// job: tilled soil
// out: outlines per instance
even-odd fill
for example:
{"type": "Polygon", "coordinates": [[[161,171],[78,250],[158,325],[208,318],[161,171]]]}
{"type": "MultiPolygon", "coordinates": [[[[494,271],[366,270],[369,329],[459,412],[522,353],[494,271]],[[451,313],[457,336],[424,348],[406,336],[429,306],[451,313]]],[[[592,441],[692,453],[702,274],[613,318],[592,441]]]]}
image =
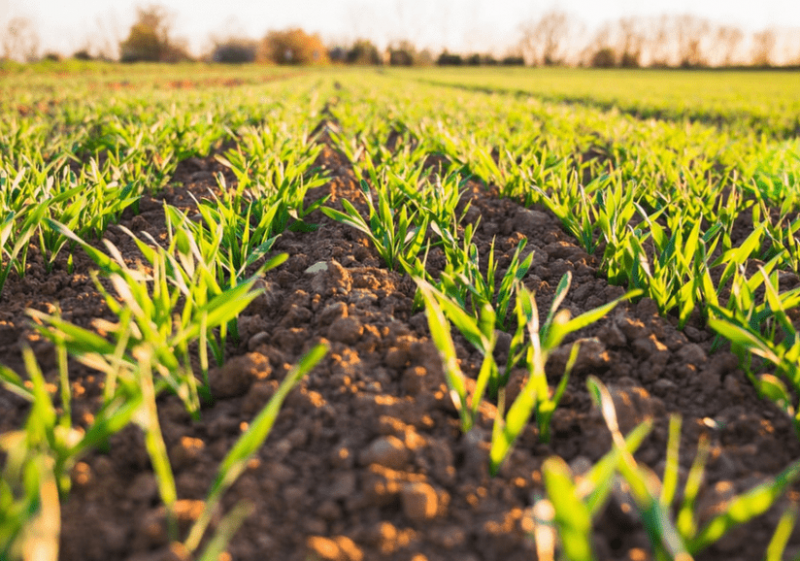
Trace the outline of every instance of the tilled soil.
{"type": "MultiPolygon", "coordinates": [[[[228,548],[235,560],[528,560],[536,557],[530,508],[535,496],[543,494],[541,463],[552,454],[560,455],[579,473],[610,450],[610,436],[585,387],[586,376],[595,375],[611,388],[624,432],[651,416],[656,426],[635,457],[659,473],[663,472],[670,412],[682,415],[681,472],[684,481],[702,433],[709,434],[712,449],[698,508],[707,520],[732,493],[749,489],[800,457],[800,445],[785,414],[756,395],[730,352],[709,353],[714,335],[696,323],[679,332],[670,320],[659,317],[651,299],[618,306],[609,316],[577,336],[596,338],[584,343],[566,394],[553,419],[551,444],[539,444],[535,425],[528,425],[497,477],[488,476],[488,444],[495,406],[485,402],[479,427],[464,436],[446,390],[439,357],[430,339],[424,313],[413,309],[414,282],[385,268],[365,236],[316,212],[317,232],[282,234],[274,249],[290,254],[287,262],[264,276],[265,291],[240,317],[241,343],[230,347],[226,366],[210,373],[214,403],[204,406],[201,421],[192,422],[178,398],[165,395],[159,399],[161,425],[177,481],[179,518],[187,525],[197,516],[221,459],[273,393],[287,371],[315,343],[328,340],[331,351],[289,396],[265,445],[223,501],[226,511],[242,499],[256,506],[228,548]]],[[[61,560],[158,560],[179,558],[168,545],[163,509],[139,428],[129,427],[112,439],[107,451],[90,453],[74,470],[72,491],[62,510],[61,560]]],[[[586,254],[562,229],[556,218],[540,209],[525,209],[471,182],[466,198],[473,204],[465,219],[480,222],[475,240],[484,251],[495,237],[501,266],[508,263],[523,236],[536,256],[525,284],[536,292],[540,310],[547,310],[560,277],[569,270],[574,277],[565,304],[575,315],[610,301],[624,293],[598,276],[598,258],[586,254]]],[[[21,371],[21,344],[31,343],[47,375],[56,378],[54,352],[27,327],[26,307],[50,310],[58,302],[65,317],[83,326],[109,315],[89,275],[91,260],[76,253],[74,274],[67,274],[64,258],[52,275],[45,275],[40,256],[32,249],[30,271],[22,281],[11,277],[0,300],[0,362],[21,371]]],[[[122,223],[134,231],[146,230],[157,238],[165,232],[161,200],[186,209],[193,204],[188,192],[200,195],[215,185],[213,173],[223,169],[210,157],[182,162],[171,188],[155,199],[145,197],[140,216],[125,216],[122,223]]],[[[596,525],[596,548],[599,559],[648,559],[648,541],[628,497],[620,486],[596,525]]],[[[781,511],[775,510],[729,535],[699,557],[703,559],[761,559],[781,511]]],[[[332,195],[329,204],[339,207],[341,198],[360,199],[347,161],[326,146],[319,161],[330,169],[332,180],[311,196],[332,195]]],[[[75,422],[88,422],[101,397],[102,381],[86,369],[72,367],[75,422]]],[[[20,400],[5,392],[0,393],[0,431],[19,428],[28,410],[20,400]]],[[[476,375],[481,358],[462,337],[454,335],[462,369],[476,375]]],[[[114,226],[106,235],[133,261],[136,246],[114,226]]],[[[569,352],[566,346],[547,363],[552,384],[556,384],[569,352]]],[[[512,377],[509,400],[522,383],[525,374],[518,369],[512,377]]],[[[433,270],[443,265],[443,255],[432,250],[427,263],[433,270]]],[[[800,536],[795,532],[789,550],[797,553],[800,536]]]]}

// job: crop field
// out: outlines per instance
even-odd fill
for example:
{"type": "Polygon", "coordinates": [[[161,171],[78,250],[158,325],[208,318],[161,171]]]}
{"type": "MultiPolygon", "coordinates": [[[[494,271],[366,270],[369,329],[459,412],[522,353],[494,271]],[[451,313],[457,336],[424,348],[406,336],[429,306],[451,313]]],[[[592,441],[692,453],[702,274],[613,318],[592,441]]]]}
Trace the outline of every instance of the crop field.
{"type": "Polygon", "coordinates": [[[53,560],[532,560],[780,560],[800,556],[800,326],[800,83],[797,73],[468,69],[367,70],[90,65],[71,69],[0,74],[0,559],[53,560]]]}

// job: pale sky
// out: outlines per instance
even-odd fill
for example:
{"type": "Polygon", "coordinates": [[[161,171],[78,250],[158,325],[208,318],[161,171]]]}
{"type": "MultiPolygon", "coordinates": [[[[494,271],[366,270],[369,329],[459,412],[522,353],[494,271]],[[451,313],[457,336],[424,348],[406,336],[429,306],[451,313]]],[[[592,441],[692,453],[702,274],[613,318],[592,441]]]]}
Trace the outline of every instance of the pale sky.
{"type": "MultiPolygon", "coordinates": [[[[174,36],[188,40],[190,48],[197,55],[208,49],[210,35],[227,35],[231,33],[259,38],[271,29],[301,26],[307,31],[320,33],[326,42],[347,41],[357,37],[369,38],[382,47],[393,40],[410,39],[419,47],[428,47],[436,51],[445,48],[455,52],[489,51],[500,53],[518,41],[520,23],[536,18],[550,9],[563,10],[577,17],[591,28],[623,16],[691,13],[719,23],[736,25],[746,31],[755,31],[771,26],[800,28],[800,0],[435,0],[162,0],[158,3],[166,7],[173,16],[174,36]]],[[[152,0],[82,0],[78,2],[59,0],[0,0],[0,27],[12,17],[23,16],[33,21],[40,35],[42,51],[55,50],[67,55],[85,46],[89,37],[101,37],[113,42],[124,39],[135,16],[135,6],[152,4],[152,0]]]]}

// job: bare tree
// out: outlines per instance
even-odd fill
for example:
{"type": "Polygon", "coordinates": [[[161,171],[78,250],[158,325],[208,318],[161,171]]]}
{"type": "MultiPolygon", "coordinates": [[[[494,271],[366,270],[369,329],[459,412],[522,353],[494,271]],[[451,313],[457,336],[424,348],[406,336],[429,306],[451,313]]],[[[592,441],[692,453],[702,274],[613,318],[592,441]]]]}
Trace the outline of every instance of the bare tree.
{"type": "Polygon", "coordinates": [[[581,56],[582,63],[595,67],[612,67],[617,65],[617,55],[616,50],[613,45],[612,34],[613,29],[611,23],[607,23],[600,27],[585,48],[581,56]]]}
{"type": "Polygon", "coordinates": [[[752,64],[758,66],[771,66],[773,53],[776,43],[776,31],[772,28],[768,28],[753,34],[752,64]]]}
{"type": "Polygon", "coordinates": [[[668,66],[670,63],[670,52],[672,49],[671,39],[674,35],[673,30],[673,22],[671,18],[665,14],[656,19],[650,20],[649,30],[647,34],[648,38],[646,42],[649,48],[650,62],[651,66],[668,66]]]}
{"type": "Polygon", "coordinates": [[[697,67],[707,65],[707,60],[702,47],[703,39],[707,36],[710,26],[708,21],[692,15],[686,14],[677,18],[676,22],[678,57],[680,65],[684,67],[697,67]]]}
{"type": "Polygon", "coordinates": [[[645,38],[644,22],[640,18],[632,17],[619,19],[617,27],[619,28],[620,40],[619,51],[621,52],[620,63],[623,67],[639,67],[645,38]]]}
{"type": "Polygon", "coordinates": [[[744,36],[743,32],[739,29],[735,27],[722,25],[718,27],[713,35],[714,50],[717,52],[720,62],[723,66],[732,66],[738,48],[744,36]]]}
{"type": "Polygon", "coordinates": [[[555,65],[562,64],[566,55],[566,49],[573,23],[569,15],[564,12],[555,10],[545,13],[540,20],[526,23],[521,26],[522,36],[521,46],[526,57],[534,64],[555,65]]]}
{"type": "Polygon", "coordinates": [[[31,20],[23,17],[16,17],[9,20],[5,28],[2,32],[2,58],[7,59],[14,59],[28,61],[32,61],[38,58],[40,42],[39,37],[35,30],[31,20]]]}

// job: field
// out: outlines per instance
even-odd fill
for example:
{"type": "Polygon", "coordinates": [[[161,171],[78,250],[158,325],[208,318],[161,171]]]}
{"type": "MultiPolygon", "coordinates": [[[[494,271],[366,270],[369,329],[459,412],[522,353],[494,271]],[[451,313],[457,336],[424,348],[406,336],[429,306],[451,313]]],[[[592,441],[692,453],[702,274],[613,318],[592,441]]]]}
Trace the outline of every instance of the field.
{"type": "Polygon", "coordinates": [[[800,555],[800,532],[795,528],[800,488],[800,315],[800,139],[800,83],[795,73],[485,69],[308,69],[92,65],[0,74],[0,451],[0,559],[56,560],[426,560],[785,559],[800,555]]]}

